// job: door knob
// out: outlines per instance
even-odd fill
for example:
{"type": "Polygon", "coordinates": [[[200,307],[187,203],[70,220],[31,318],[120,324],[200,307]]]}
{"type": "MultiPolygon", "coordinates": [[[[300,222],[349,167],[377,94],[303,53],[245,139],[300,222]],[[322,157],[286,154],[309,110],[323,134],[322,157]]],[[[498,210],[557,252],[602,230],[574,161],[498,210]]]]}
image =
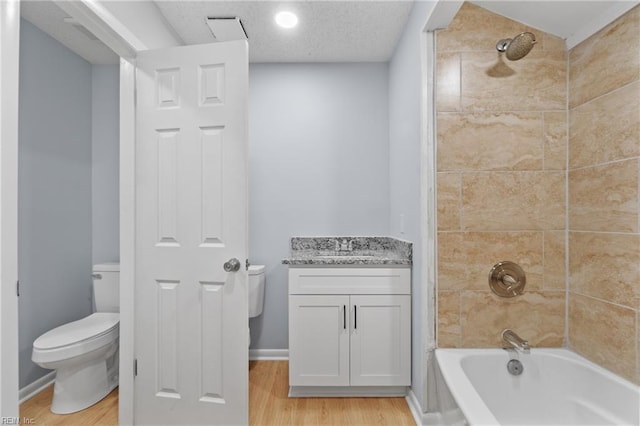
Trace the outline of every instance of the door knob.
{"type": "Polygon", "coordinates": [[[240,262],[237,258],[233,258],[228,261],[224,263],[224,270],[227,272],[237,272],[240,268],[240,262]]]}

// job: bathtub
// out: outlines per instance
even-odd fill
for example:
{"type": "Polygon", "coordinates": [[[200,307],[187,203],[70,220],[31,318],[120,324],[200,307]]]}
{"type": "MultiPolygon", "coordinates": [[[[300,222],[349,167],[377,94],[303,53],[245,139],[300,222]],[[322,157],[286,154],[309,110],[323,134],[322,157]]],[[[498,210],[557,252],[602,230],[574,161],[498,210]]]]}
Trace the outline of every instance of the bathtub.
{"type": "Polygon", "coordinates": [[[442,420],[446,424],[497,425],[640,425],[640,388],[566,349],[532,349],[530,354],[519,354],[501,349],[436,349],[436,384],[442,420]],[[524,369],[520,376],[510,375],[505,364],[512,358],[520,359],[524,369]]]}

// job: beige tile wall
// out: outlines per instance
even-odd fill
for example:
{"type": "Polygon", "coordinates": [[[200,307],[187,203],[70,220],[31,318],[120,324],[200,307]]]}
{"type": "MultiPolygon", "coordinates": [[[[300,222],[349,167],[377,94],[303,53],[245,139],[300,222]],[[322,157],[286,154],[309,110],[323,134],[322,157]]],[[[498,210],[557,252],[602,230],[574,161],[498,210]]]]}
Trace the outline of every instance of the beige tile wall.
{"type": "Polygon", "coordinates": [[[496,347],[501,345],[500,332],[510,327],[535,346],[562,346],[565,333],[565,261],[567,109],[567,54],[563,41],[537,30],[487,11],[477,6],[465,3],[447,30],[437,32],[437,103],[438,293],[438,346],[443,347],[496,347]],[[488,272],[494,264],[505,259],[521,264],[527,275],[526,295],[510,299],[498,298],[488,288],[488,272]],[[538,43],[527,57],[517,62],[504,61],[494,48],[498,40],[514,36],[523,31],[534,31],[538,43]]]}
{"type": "Polygon", "coordinates": [[[561,346],[566,345],[603,366],[640,384],[640,5],[567,53],[562,40],[465,2],[448,29],[437,32],[437,70],[436,103],[437,112],[438,338],[438,347],[499,347],[501,330],[509,326],[536,346],[561,346]],[[493,264],[504,259],[518,262],[528,274],[526,295],[512,299],[499,299],[488,289],[487,274],[493,264]],[[494,47],[498,40],[524,31],[534,31],[539,42],[528,56],[517,62],[501,60],[494,47]],[[564,294],[569,287],[568,313],[564,294]],[[568,341],[563,341],[568,327],[568,341]]]}
{"type": "Polygon", "coordinates": [[[639,325],[640,305],[640,210],[638,190],[640,169],[640,6],[626,14],[571,50],[569,54],[569,212],[569,347],[630,380],[640,383],[639,325]]]}

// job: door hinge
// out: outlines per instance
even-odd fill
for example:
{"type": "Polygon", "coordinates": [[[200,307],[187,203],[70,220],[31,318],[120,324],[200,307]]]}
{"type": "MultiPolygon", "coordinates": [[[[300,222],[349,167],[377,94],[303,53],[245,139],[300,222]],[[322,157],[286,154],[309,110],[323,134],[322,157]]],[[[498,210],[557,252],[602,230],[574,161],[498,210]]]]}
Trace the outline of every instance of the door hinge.
{"type": "Polygon", "coordinates": [[[19,285],[20,287],[19,280],[17,280],[16,283],[16,293],[18,298],[20,295],[20,290],[19,285]]]}
{"type": "Polygon", "coordinates": [[[134,83],[133,98],[134,108],[137,108],[137,75],[139,71],[137,67],[135,67],[134,70],[134,83]]]}
{"type": "Polygon", "coordinates": [[[138,363],[137,359],[134,359],[133,370],[134,376],[135,378],[138,374],[138,363]]]}

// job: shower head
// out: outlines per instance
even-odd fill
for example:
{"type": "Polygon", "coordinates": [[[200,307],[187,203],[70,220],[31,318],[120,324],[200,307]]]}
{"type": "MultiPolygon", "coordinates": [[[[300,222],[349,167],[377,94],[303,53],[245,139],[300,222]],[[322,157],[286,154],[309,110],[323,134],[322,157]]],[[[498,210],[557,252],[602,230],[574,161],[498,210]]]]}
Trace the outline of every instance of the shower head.
{"type": "Polygon", "coordinates": [[[530,32],[524,32],[511,39],[501,39],[496,45],[496,49],[500,52],[505,52],[507,59],[514,61],[521,59],[530,52],[536,42],[535,35],[530,32]]]}

